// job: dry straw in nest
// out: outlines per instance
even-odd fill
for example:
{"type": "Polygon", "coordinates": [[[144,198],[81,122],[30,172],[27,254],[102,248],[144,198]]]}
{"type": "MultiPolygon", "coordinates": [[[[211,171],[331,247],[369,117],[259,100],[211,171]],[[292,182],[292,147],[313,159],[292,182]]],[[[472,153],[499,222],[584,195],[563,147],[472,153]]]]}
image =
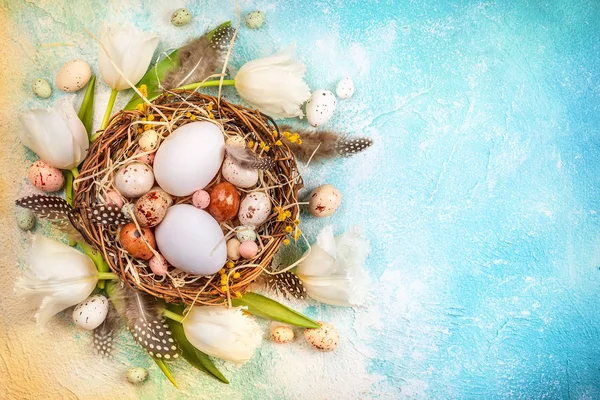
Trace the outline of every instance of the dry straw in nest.
{"type": "MultiPolygon", "coordinates": [[[[259,254],[251,260],[241,259],[228,265],[221,273],[206,277],[192,275],[171,267],[165,277],[153,274],[147,263],[132,257],[118,243],[118,228],[99,225],[90,220],[86,212],[79,213],[75,222],[79,231],[89,243],[102,252],[111,269],[130,285],[169,302],[183,302],[189,304],[224,304],[229,298],[245,291],[270,264],[273,257],[284,240],[297,238],[299,233],[297,226],[299,213],[298,192],[303,186],[294,155],[280,135],[277,126],[271,118],[257,111],[196,92],[181,91],[164,94],[143,110],[122,111],[114,116],[106,129],[93,144],[76,181],[75,207],[83,210],[106,201],[108,191],[113,189],[113,179],[116,171],[128,163],[147,154],[140,153],[137,141],[140,130],[153,128],[162,140],[178,127],[194,121],[205,120],[219,125],[227,137],[240,136],[252,145],[257,155],[272,157],[276,162],[274,168],[261,172],[258,186],[247,190],[239,189],[241,197],[248,191],[262,191],[267,193],[272,201],[273,211],[266,222],[257,228],[259,254]]],[[[229,221],[220,224],[227,239],[235,234],[234,228],[238,221],[229,221]]],[[[177,203],[191,203],[191,197],[173,199],[177,203]]],[[[220,173],[211,183],[208,188],[222,180],[220,173]]]]}

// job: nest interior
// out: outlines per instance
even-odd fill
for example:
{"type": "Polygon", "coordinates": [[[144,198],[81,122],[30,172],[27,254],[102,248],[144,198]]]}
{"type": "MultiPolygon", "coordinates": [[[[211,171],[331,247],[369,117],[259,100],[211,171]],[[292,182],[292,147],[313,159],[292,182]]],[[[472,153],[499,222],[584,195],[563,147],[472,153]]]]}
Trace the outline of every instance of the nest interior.
{"type": "MultiPolygon", "coordinates": [[[[244,292],[270,264],[273,257],[286,238],[293,240],[297,227],[299,213],[298,192],[303,186],[294,155],[279,132],[277,125],[271,118],[257,111],[196,92],[183,91],[164,94],[142,110],[122,111],[114,116],[105,130],[93,144],[77,178],[74,205],[78,211],[75,225],[86,241],[102,252],[111,269],[124,281],[131,286],[170,302],[183,302],[187,304],[222,304],[227,302],[228,297],[244,292]],[[114,190],[113,179],[116,172],[128,163],[142,159],[148,155],[139,149],[138,140],[141,131],[149,128],[154,129],[162,140],[177,128],[191,122],[204,120],[209,121],[220,126],[226,137],[238,136],[244,138],[257,155],[272,157],[275,161],[275,168],[259,172],[259,181],[256,187],[238,190],[242,199],[247,192],[262,191],[270,196],[273,211],[267,220],[256,229],[259,252],[253,260],[240,258],[219,274],[207,277],[192,275],[171,267],[165,277],[153,274],[146,261],[135,259],[122,248],[118,241],[119,227],[99,225],[92,221],[85,210],[95,205],[106,203],[108,191],[114,190]]],[[[237,218],[220,224],[226,239],[232,237],[239,222],[237,218]]],[[[191,197],[174,197],[174,204],[191,203],[191,197]]],[[[212,186],[222,181],[220,172],[205,189],[209,191],[212,186]]],[[[134,203],[136,199],[125,199],[126,203],[134,203]]]]}

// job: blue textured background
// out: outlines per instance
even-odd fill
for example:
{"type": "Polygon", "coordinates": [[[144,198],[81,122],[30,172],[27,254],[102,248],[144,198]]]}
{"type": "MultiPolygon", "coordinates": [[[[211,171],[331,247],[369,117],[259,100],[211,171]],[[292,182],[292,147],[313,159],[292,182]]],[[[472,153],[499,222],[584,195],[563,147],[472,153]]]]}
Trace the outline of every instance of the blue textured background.
{"type": "MultiPolygon", "coordinates": [[[[242,26],[231,62],[233,67],[296,42],[299,58],[308,65],[307,80],[312,89],[333,88],[340,78],[351,75],[357,87],[355,96],[341,102],[327,127],[374,138],[376,144],[368,153],[352,159],[312,166],[304,173],[308,188],[330,182],[344,193],[343,208],[328,220],[303,219],[304,231],[312,238],[327,223],[333,223],[338,233],[355,223],[364,226],[373,248],[367,266],[374,281],[371,306],[355,310],[312,305],[304,311],[337,326],[343,338],[338,355],[317,355],[308,351],[285,359],[285,350],[266,343],[257,358],[238,371],[227,389],[202,376],[196,379],[203,393],[218,393],[235,398],[433,398],[437,399],[498,398],[600,399],[600,308],[597,304],[600,286],[599,198],[600,146],[600,2],[577,0],[525,1],[291,1],[240,1],[241,15],[258,8],[266,11],[267,23],[256,32],[242,26]]],[[[217,2],[189,2],[188,7],[196,16],[193,24],[182,29],[168,25],[169,14],[182,3],[92,1],[86,6],[67,4],[60,8],[42,0],[37,5],[21,2],[6,5],[34,42],[75,41],[75,47],[45,49],[28,75],[32,79],[56,69],[70,58],[84,57],[94,66],[98,47],[82,30],[98,33],[101,21],[130,21],[161,36],[160,51],[176,47],[192,36],[235,16],[233,4],[217,2]]],[[[150,364],[143,354],[132,350],[120,360],[150,364]]],[[[157,383],[153,390],[166,395],[175,392],[166,383],[157,383]]],[[[107,88],[102,88],[97,104],[103,104],[107,88]]]]}

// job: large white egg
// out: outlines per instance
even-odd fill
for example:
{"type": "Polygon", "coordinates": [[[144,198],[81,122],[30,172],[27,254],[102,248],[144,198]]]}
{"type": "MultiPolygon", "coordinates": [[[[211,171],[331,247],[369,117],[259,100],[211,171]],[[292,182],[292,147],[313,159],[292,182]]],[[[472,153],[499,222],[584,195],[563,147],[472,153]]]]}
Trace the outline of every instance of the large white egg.
{"type": "Polygon", "coordinates": [[[306,116],[308,121],[311,126],[316,127],[325,124],[331,117],[336,107],[337,102],[334,94],[328,90],[321,89],[313,92],[306,105],[306,116]]]}
{"type": "Polygon", "coordinates": [[[223,161],[225,144],[224,137],[220,129],[213,123],[204,121],[189,123],[176,129],[163,142],[156,153],[153,166],[155,178],[162,189],[173,196],[187,196],[207,186],[218,172],[223,161]]]}
{"type": "Polygon", "coordinates": [[[223,233],[217,221],[207,212],[188,204],[179,204],[169,208],[166,215],[162,221],[155,229],[155,238],[160,252],[172,266],[189,273],[199,275],[212,275],[221,269],[227,260],[227,249],[223,233]]]}

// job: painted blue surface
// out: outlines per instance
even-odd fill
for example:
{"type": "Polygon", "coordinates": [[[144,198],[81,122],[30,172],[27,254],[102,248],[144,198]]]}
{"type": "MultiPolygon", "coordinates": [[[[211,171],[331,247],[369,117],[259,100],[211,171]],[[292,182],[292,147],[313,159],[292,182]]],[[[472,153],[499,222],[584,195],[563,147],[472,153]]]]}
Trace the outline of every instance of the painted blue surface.
{"type": "MultiPolygon", "coordinates": [[[[330,182],[344,194],[342,210],[327,220],[303,219],[304,231],[312,238],[327,223],[333,223],[339,233],[353,224],[363,225],[373,247],[367,266],[374,280],[371,306],[355,311],[314,305],[306,309],[309,314],[333,322],[343,335],[342,346],[354,347],[363,355],[342,359],[338,369],[330,372],[324,360],[321,373],[329,380],[308,383],[306,391],[337,384],[341,398],[370,398],[499,399],[508,398],[587,399],[600,398],[600,220],[600,134],[600,2],[577,0],[479,2],[475,1],[291,1],[241,1],[241,12],[266,9],[267,23],[259,32],[242,28],[231,62],[233,66],[271,53],[294,41],[308,69],[307,80],[312,89],[333,88],[341,77],[352,76],[357,89],[353,98],[339,102],[337,111],[327,127],[374,138],[376,144],[366,155],[311,167],[304,175],[308,188],[330,182]],[[365,386],[344,375],[343,363],[357,364],[375,379],[365,386]]],[[[233,7],[215,2],[187,4],[197,17],[193,26],[179,31],[165,23],[155,24],[165,7],[149,2],[135,5],[97,3],[97,14],[132,20],[143,29],[154,29],[161,37],[160,51],[178,46],[190,35],[234,17],[233,7]]],[[[303,390],[273,368],[278,349],[266,344],[258,358],[237,373],[238,382],[253,382],[251,393],[233,383],[230,390],[242,390],[241,398],[299,398],[303,390]]],[[[100,20],[71,25],[71,29],[99,29],[100,20]]],[[[76,49],[93,55],[98,50],[76,49]]],[[[300,368],[293,363],[282,368],[300,368]]]]}

